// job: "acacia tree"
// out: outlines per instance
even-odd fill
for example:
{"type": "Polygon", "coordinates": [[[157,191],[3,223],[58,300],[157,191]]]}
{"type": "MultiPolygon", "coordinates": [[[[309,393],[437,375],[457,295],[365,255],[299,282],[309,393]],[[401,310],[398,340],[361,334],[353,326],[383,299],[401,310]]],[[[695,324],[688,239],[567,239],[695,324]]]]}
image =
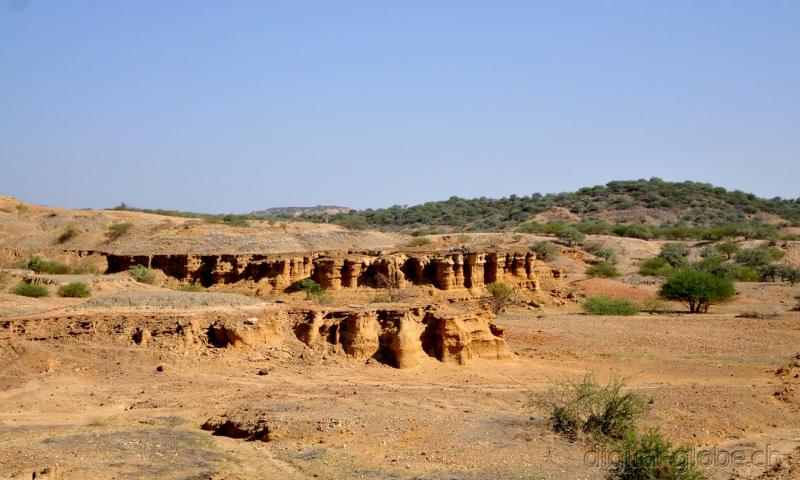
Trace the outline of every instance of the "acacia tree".
{"type": "Polygon", "coordinates": [[[556,237],[566,243],[566,245],[571,247],[584,241],[585,235],[574,227],[566,227],[556,233],[556,237]]]}
{"type": "Polygon", "coordinates": [[[660,294],[664,299],[681,301],[687,305],[691,313],[706,313],[711,305],[731,298],[735,292],[733,285],[730,279],[719,277],[709,273],[688,268],[677,271],[670,276],[661,287],[660,294]]]}
{"type": "Polygon", "coordinates": [[[740,248],[736,242],[728,241],[717,245],[716,249],[721,253],[725,255],[728,260],[731,260],[735,254],[739,252],[740,248]]]}
{"type": "Polygon", "coordinates": [[[498,282],[494,282],[486,286],[491,296],[491,305],[492,311],[496,314],[500,313],[507,306],[513,302],[514,290],[506,284],[498,282]]]}

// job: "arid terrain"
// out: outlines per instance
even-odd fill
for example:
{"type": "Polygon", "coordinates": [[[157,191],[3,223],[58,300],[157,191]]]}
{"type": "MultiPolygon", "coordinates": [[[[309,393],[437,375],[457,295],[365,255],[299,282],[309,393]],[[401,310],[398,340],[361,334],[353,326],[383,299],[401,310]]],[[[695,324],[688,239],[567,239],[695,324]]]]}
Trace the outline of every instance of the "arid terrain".
{"type": "MultiPolygon", "coordinates": [[[[558,382],[591,374],[602,382],[617,378],[650,402],[640,428],[657,428],[671,441],[710,455],[704,471],[713,479],[800,478],[800,312],[793,310],[800,287],[782,282],[736,282],[736,297],[704,314],[689,314],[681,303],[667,301],[656,312],[625,316],[598,316],[581,313],[582,300],[598,294],[644,302],[657,296],[659,279],[638,275],[638,264],[658,254],[664,241],[593,235],[588,238],[615,251],[619,278],[589,278],[585,270],[599,259],[578,246],[559,244],[560,256],[547,260],[536,258],[529,247],[549,236],[518,233],[463,233],[416,237],[316,223],[261,221],[239,226],[129,211],[80,211],[28,205],[0,196],[0,468],[0,479],[301,479],[308,478],[531,479],[603,479],[609,454],[587,439],[572,440],[553,432],[540,399],[558,382]],[[514,287],[515,301],[496,316],[489,310],[486,284],[502,281],[514,287]],[[68,273],[35,273],[28,268],[32,255],[64,263],[74,268],[68,273]],[[85,282],[92,290],[88,298],[60,298],[55,290],[69,282],[85,282]],[[11,293],[19,282],[45,286],[50,295],[36,299],[11,293]],[[311,296],[295,287],[309,277],[322,286],[325,295],[311,296]],[[135,264],[152,269],[152,283],[136,281],[128,272],[135,264]],[[115,224],[129,224],[125,231],[109,234],[115,224]]],[[[783,264],[800,267],[800,241],[782,242],[783,264]]],[[[698,259],[704,242],[685,242],[698,259]]]]}

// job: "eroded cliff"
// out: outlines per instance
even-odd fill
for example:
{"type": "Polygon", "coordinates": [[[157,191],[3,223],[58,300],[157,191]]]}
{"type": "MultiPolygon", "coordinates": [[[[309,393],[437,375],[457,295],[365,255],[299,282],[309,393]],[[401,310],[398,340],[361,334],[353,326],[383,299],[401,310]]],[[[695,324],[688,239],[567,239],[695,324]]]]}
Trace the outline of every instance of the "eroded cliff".
{"type": "Polygon", "coordinates": [[[335,290],[364,287],[382,288],[390,285],[399,288],[411,285],[426,285],[441,290],[475,289],[496,281],[501,281],[538,291],[541,280],[561,277],[561,273],[536,260],[535,253],[527,251],[475,251],[453,250],[444,252],[360,252],[269,255],[212,255],[190,254],[166,255],[130,255],[106,254],[108,268],[106,274],[124,271],[137,264],[160,270],[169,277],[188,283],[196,282],[206,287],[214,285],[248,282],[270,292],[282,292],[298,280],[311,277],[327,290],[335,290]]]}
{"type": "Polygon", "coordinates": [[[360,361],[372,360],[398,368],[411,368],[431,359],[450,363],[465,364],[478,359],[505,359],[511,356],[502,328],[496,325],[494,315],[486,312],[470,313],[450,311],[437,306],[400,306],[365,308],[288,307],[277,304],[256,310],[232,312],[225,310],[195,314],[150,311],[145,313],[132,310],[85,314],[78,311],[51,314],[39,317],[25,317],[0,321],[0,341],[11,341],[15,339],[101,342],[108,344],[174,349],[202,352],[207,350],[251,353],[276,351],[290,352],[301,359],[310,349],[321,357],[341,356],[360,361]]]}

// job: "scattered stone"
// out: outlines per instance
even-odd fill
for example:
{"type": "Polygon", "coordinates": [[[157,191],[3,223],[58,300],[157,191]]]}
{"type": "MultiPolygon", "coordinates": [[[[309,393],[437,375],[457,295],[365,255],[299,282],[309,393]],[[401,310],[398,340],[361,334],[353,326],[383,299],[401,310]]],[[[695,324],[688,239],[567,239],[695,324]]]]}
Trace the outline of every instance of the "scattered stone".
{"type": "Polygon", "coordinates": [[[270,427],[268,421],[262,417],[251,418],[245,417],[229,417],[225,415],[209,419],[200,427],[204,430],[211,431],[216,435],[239,439],[244,439],[248,441],[262,441],[266,442],[270,441],[270,427]]]}

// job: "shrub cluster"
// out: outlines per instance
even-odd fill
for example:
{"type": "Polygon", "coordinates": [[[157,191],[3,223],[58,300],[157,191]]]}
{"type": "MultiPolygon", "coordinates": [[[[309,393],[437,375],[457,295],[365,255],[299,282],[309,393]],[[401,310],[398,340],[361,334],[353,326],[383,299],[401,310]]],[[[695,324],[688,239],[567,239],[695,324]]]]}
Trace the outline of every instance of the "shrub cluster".
{"type": "Polygon", "coordinates": [[[204,290],[203,286],[197,283],[193,282],[192,283],[184,284],[179,287],[180,292],[181,291],[190,292],[199,292],[204,291],[204,290]]]}
{"type": "Polygon", "coordinates": [[[601,242],[588,242],[583,246],[584,250],[598,257],[603,259],[609,263],[614,264],[617,260],[615,251],[601,242]]]}
{"type": "Polygon", "coordinates": [[[84,298],[89,297],[91,293],[90,289],[86,283],[78,282],[73,282],[63,285],[61,285],[58,290],[58,296],[68,298],[84,298]]]}
{"type": "Polygon", "coordinates": [[[410,247],[419,247],[431,244],[431,240],[430,239],[425,237],[418,236],[413,238],[408,242],[407,246],[410,247]]]}
{"type": "Polygon", "coordinates": [[[703,480],[708,478],[692,461],[691,448],[687,445],[676,447],[663,437],[658,430],[652,430],[643,434],[638,434],[633,430],[629,430],[618,444],[618,455],[616,461],[606,474],[606,480],[703,480]]]}
{"type": "Polygon", "coordinates": [[[587,297],[582,306],[585,313],[596,315],[614,315],[625,316],[638,314],[640,310],[639,306],[635,303],[626,299],[607,296],[600,295],[587,297]]]}
{"type": "Polygon", "coordinates": [[[706,257],[699,261],[695,262],[691,265],[693,269],[709,273],[716,276],[729,279],[734,281],[753,282],[759,281],[759,273],[753,268],[728,261],[722,256],[714,254],[706,257]]]}
{"type": "Polygon", "coordinates": [[[62,244],[77,236],[80,232],[75,228],[70,226],[65,229],[59,236],[56,241],[60,244],[62,244]]]}
{"type": "Polygon", "coordinates": [[[592,265],[586,269],[586,274],[590,277],[612,278],[617,277],[620,275],[616,268],[611,263],[605,262],[601,262],[596,264],[592,265]]]}
{"type": "Polygon", "coordinates": [[[640,264],[639,273],[646,276],[667,276],[673,271],[673,267],[663,258],[658,256],[650,259],[646,260],[640,264]]]}
{"type": "Polygon", "coordinates": [[[643,262],[640,266],[640,274],[648,276],[667,276],[675,269],[687,266],[687,261],[690,251],[686,245],[681,243],[667,243],[662,246],[659,255],[643,262]]]}
{"type": "Polygon", "coordinates": [[[567,226],[556,233],[556,237],[567,245],[571,247],[582,243],[585,239],[585,234],[577,229],[571,226],[567,226]]]}
{"type": "Polygon", "coordinates": [[[762,266],[758,273],[760,281],[776,282],[779,278],[782,281],[787,282],[793,285],[796,283],[800,282],[800,270],[786,265],[770,264],[762,266]]]}
{"type": "Polygon", "coordinates": [[[120,238],[129,232],[133,229],[133,224],[128,222],[124,222],[122,223],[116,223],[109,225],[109,226],[106,232],[106,236],[109,241],[113,241],[120,238]]]}
{"type": "Polygon", "coordinates": [[[558,247],[549,241],[540,241],[531,246],[531,250],[536,254],[536,258],[545,261],[549,261],[553,260],[559,256],[560,254],[558,247]]]}
{"type": "Polygon", "coordinates": [[[129,273],[134,280],[141,283],[150,284],[154,284],[156,277],[154,271],[142,265],[135,265],[129,268],[129,273]]]}
{"type": "Polygon", "coordinates": [[[22,296],[37,298],[44,297],[48,295],[48,291],[46,287],[36,284],[24,282],[19,282],[11,291],[11,293],[22,296]]]}
{"type": "Polygon", "coordinates": [[[580,379],[568,379],[555,384],[539,403],[548,411],[548,419],[551,427],[554,431],[574,440],[581,434],[586,434],[597,440],[622,439],[627,431],[635,427],[636,421],[646,412],[647,402],[643,397],[631,392],[623,393],[624,383],[614,379],[606,385],[599,385],[591,375],[587,375],[580,379]]]}
{"type": "Polygon", "coordinates": [[[589,440],[609,445],[608,450],[616,453],[609,458],[613,461],[605,473],[606,480],[703,480],[708,478],[694,463],[688,446],[674,446],[655,429],[642,434],[637,432],[637,422],[648,409],[648,402],[644,397],[632,392],[624,392],[624,383],[614,379],[606,385],[599,385],[590,374],[581,379],[557,382],[537,403],[545,408],[548,416],[548,422],[552,430],[574,441],[581,435],[586,435],[589,440]]]}
{"type": "Polygon", "coordinates": [[[71,269],[67,264],[55,261],[42,259],[41,257],[35,255],[30,258],[27,264],[27,267],[37,273],[60,274],[66,274],[71,273],[71,269]]]}

